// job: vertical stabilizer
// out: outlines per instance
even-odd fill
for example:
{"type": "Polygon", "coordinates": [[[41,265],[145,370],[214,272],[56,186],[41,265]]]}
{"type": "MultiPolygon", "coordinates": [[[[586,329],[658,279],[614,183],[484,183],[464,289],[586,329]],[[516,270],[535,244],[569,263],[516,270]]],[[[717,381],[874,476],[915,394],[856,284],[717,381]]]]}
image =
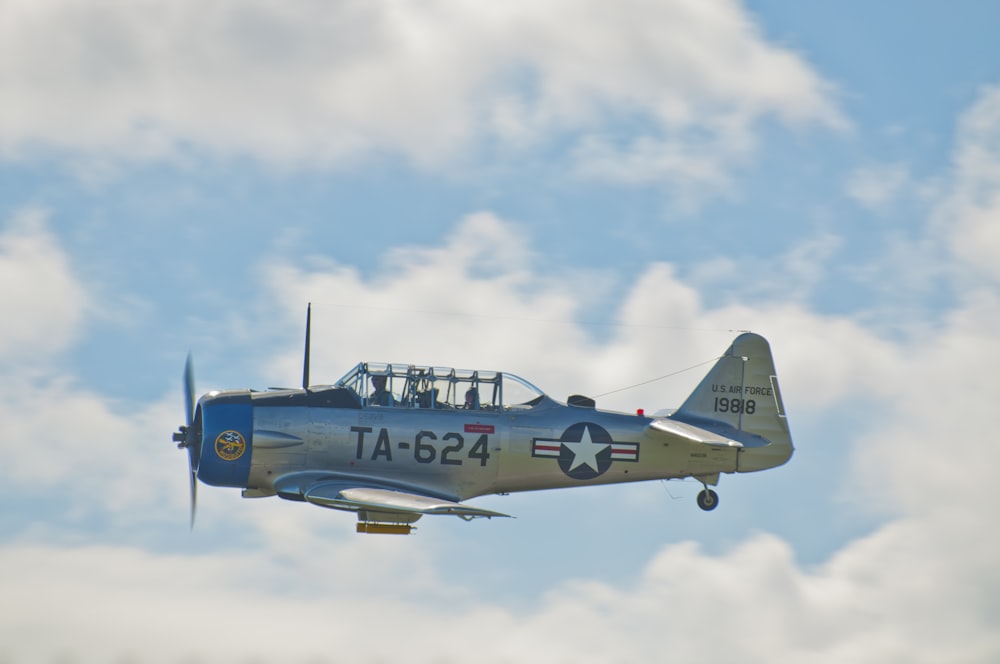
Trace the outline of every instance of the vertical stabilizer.
{"type": "MultiPolygon", "coordinates": [[[[772,448],[767,457],[784,456],[782,463],[791,455],[792,444],[769,344],[761,335],[745,333],[738,336],[672,418],[725,436],[742,444],[746,452],[767,446],[772,448]]],[[[740,470],[755,470],[750,457],[763,455],[741,455],[740,470]]]]}

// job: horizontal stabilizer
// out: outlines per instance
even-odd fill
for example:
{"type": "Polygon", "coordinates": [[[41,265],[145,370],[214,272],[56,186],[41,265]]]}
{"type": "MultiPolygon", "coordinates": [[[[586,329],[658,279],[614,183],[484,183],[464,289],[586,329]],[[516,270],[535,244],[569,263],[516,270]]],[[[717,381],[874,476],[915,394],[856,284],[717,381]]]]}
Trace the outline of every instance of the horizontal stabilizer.
{"type": "Polygon", "coordinates": [[[719,435],[710,431],[687,424],[683,422],[667,419],[661,419],[652,421],[648,428],[653,435],[660,436],[667,436],[672,438],[681,439],[686,442],[692,442],[731,447],[744,447],[741,443],[719,435]]]}

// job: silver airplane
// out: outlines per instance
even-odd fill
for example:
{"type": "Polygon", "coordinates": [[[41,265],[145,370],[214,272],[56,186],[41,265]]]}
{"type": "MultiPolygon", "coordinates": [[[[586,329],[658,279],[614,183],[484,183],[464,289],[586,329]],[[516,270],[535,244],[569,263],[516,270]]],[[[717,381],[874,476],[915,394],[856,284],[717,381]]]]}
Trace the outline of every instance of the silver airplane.
{"type": "Polygon", "coordinates": [[[576,394],[561,404],[527,381],[509,373],[430,366],[361,362],[331,386],[309,384],[310,309],[307,316],[303,388],[289,389],[212,391],[195,401],[190,355],[184,375],[187,422],[172,438],[189,453],[192,528],[194,523],[198,480],[208,485],[240,488],[245,499],[274,496],[358,514],[357,532],[409,534],[422,515],[454,515],[466,520],[509,516],[464,502],[481,495],[604,484],[693,477],[704,485],[696,500],[702,510],[715,510],[720,499],[713,489],[721,475],[764,470],[785,464],[794,452],[769,345],[763,337],[749,332],[739,335],[678,410],[653,416],[597,410],[594,400],[576,394]]]}

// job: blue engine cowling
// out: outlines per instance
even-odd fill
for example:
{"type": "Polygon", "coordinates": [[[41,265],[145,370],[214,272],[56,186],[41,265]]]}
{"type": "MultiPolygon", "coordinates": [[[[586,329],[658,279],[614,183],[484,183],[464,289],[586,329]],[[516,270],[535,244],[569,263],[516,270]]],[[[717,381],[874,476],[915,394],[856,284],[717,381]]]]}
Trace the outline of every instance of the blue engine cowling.
{"type": "Polygon", "coordinates": [[[253,409],[249,390],[212,393],[206,395],[199,401],[198,410],[202,431],[200,456],[196,476],[207,485],[244,488],[247,484],[251,466],[253,423],[253,409]]]}

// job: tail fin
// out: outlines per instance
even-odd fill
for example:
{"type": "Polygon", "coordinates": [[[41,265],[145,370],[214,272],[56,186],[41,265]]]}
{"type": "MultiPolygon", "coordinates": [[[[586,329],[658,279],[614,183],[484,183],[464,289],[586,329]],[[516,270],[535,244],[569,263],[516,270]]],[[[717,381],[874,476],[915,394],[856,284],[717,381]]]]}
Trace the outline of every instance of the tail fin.
{"type": "Polygon", "coordinates": [[[784,463],[791,455],[793,448],[769,344],[762,336],[745,332],[735,339],[732,344],[679,409],[670,418],[714,432],[741,443],[744,447],[739,466],[740,471],[756,470],[784,463]],[[754,448],[770,448],[767,454],[757,453],[754,448]]]}

